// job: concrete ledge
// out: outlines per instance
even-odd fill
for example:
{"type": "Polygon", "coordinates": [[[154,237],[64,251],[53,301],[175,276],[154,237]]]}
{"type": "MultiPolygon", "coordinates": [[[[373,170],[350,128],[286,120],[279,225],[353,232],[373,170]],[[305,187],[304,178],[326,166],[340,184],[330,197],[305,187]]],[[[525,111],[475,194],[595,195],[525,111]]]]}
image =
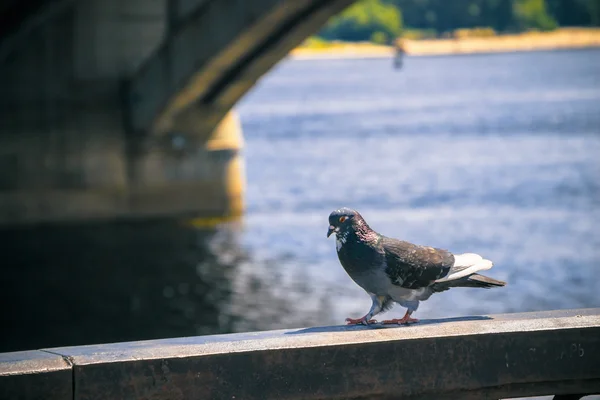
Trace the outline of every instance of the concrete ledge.
{"type": "Polygon", "coordinates": [[[22,352],[0,353],[0,399],[18,399],[23,400],[44,399],[55,400],[53,399],[73,399],[73,377],[71,364],[61,356],[42,351],[24,351],[22,352]]]}
{"type": "Polygon", "coordinates": [[[76,399],[153,398],[267,399],[414,398],[499,398],[576,393],[600,393],[600,309],[573,310],[429,320],[410,327],[354,327],[338,326],[109,344],[48,349],[51,353],[59,354],[72,362],[76,399]]]}

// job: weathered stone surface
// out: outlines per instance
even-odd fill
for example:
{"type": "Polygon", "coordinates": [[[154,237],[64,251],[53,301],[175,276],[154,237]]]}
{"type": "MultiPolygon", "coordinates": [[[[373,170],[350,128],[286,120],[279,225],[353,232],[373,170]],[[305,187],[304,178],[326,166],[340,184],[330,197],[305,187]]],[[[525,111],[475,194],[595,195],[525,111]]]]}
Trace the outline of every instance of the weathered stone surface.
{"type": "Polygon", "coordinates": [[[418,398],[478,398],[569,393],[576,390],[600,393],[600,309],[588,309],[423,321],[415,326],[379,328],[334,326],[281,331],[185,338],[52,349],[51,351],[69,357],[74,364],[76,399],[141,398],[164,399],[205,398],[218,399],[383,398],[413,397],[418,398]]]}
{"type": "Polygon", "coordinates": [[[32,400],[36,399],[53,400],[69,400],[73,398],[73,379],[72,369],[68,362],[62,356],[41,351],[25,351],[21,352],[0,353],[0,400],[32,400]]]}

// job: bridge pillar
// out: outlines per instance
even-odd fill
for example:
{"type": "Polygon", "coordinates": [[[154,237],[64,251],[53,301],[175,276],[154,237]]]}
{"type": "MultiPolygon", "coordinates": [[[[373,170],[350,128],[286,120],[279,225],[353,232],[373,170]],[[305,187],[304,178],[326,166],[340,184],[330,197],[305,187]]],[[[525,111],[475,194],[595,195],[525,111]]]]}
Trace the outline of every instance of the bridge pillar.
{"type": "Polygon", "coordinates": [[[241,152],[243,145],[242,129],[236,111],[230,111],[208,137],[199,122],[197,130],[191,124],[180,130],[175,124],[169,131],[156,136],[145,136],[138,141],[134,136],[129,145],[130,173],[130,203],[133,209],[141,213],[160,214],[164,207],[174,207],[185,215],[205,217],[236,217],[242,214],[244,206],[245,175],[243,158],[241,152]]]}
{"type": "Polygon", "coordinates": [[[200,141],[189,133],[172,132],[159,139],[149,139],[144,134],[138,137],[125,135],[115,118],[118,113],[107,110],[89,110],[85,116],[69,122],[63,129],[3,130],[0,136],[0,225],[17,225],[44,222],[77,222],[134,218],[167,217],[235,217],[242,214],[244,206],[244,165],[241,152],[243,144],[241,127],[236,113],[232,110],[217,127],[209,138],[200,141]]]}

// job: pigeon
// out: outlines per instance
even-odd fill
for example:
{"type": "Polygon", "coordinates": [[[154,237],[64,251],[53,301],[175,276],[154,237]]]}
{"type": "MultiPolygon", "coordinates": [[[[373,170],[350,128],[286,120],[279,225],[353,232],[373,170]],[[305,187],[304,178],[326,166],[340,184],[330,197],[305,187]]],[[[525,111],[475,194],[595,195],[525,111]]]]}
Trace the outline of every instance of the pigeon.
{"type": "Polygon", "coordinates": [[[371,318],[382,312],[389,310],[396,302],[407,309],[403,318],[382,321],[382,324],[408,324],[419,321],[411,316],[418,308],[420,301],[425,301],[434,293],[442,292],[454,287],[489,288],[506,286],[506,283],[477,273],[492,268],[493,262],[473,253],[453,254],[446,250],[418,245],[384,236],[371,229],[364,219],[357,211],[347,208],[342,208],[332,212],[329,216],[328,238],[335,232],[337,254],[341,264],[352,280],[368,293],[372,301],[372,306],[366,315],[359,319],[346,318],[348,325],[359,324],[367,325],[378,322],[371,318]]]}

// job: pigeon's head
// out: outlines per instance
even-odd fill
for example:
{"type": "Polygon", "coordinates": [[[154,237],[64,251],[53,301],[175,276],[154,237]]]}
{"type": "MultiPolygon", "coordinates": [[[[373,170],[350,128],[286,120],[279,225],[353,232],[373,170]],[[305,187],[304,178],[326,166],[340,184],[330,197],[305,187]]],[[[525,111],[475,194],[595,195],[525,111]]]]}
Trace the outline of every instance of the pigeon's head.
{"type": "Polygon", "coordinates": [[[354,210],[347,208],[342,208],[332,212],[329,216],[329,228],[327,234],[327,238],[333,233],[339,234],[343,234],[354,228],[352,226],[363,219],[358,212],[354,210]]]}

